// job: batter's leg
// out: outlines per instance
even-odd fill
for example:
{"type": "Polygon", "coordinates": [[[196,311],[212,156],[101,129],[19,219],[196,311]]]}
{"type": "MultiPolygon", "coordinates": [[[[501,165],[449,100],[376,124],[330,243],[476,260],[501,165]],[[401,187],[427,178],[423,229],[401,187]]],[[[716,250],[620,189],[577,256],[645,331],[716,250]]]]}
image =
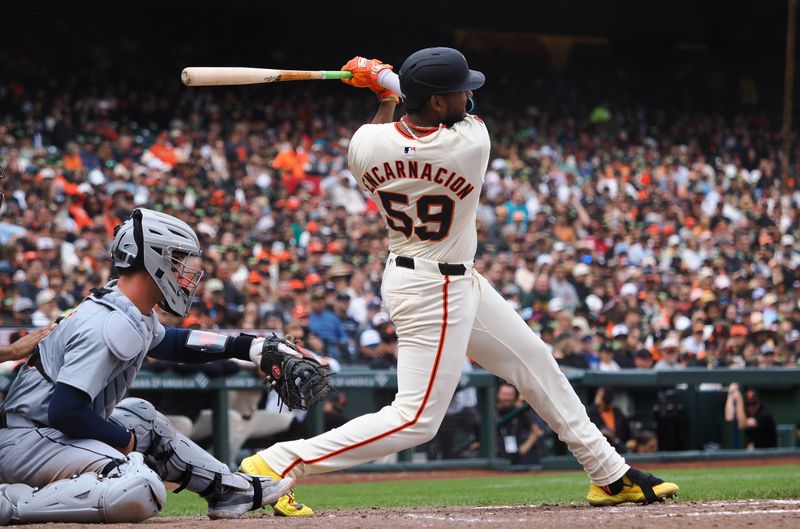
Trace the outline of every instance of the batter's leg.
{"type": "Polygon", "coordinates": [[[585,408],[555,361],[547,346],[530,328],[516,312],[488,282],[485,278],[480,277],[480,300],[468,346],[468,354],[483,367],[513,384],[524,398],[567,445],[589,475],[594,484],[607,485],[622,477],[629,467],[588,417],[585,408]]]}
{"type": "Polygon", "coordinates": [[[328,472],[347,468],[427,442],[435,435],[457,386],[463,368],[465,352],[477,305],[477,282],[474,276],[435,276],[388,264],[384,276],[384,296],[398,335],[398,393],[393,403],[377,412],[359,417],[340,427],[310,439],[279,443],[259,453],[268,466],[282,476],[298,477],[302,475],[328,472]]]}

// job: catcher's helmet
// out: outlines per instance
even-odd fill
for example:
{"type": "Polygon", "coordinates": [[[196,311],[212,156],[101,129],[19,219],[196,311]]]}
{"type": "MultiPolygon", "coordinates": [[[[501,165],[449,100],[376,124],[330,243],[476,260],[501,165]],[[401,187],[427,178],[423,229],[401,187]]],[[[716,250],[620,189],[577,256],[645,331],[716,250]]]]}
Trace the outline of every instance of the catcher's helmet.
{"type": "Polygon", "coordinates": [[[445,47],[434,47],[420,50],[409,56],[403,63],[399,71],[400,86],[404,97],[405,106],[410,109],[419,108],[430,95],[452,92],[471,90],[481,87],[485,81],[484,73],[469,69],[466,59],[460,52],[454,49],[445,47]]]}
{"type": "Polygon", "coordinates": [[[147,271],[163,294],[162,300],[159,304],[163,309],[175,315],[185,317],[188,313],[192,300],[203,273],[200,268],[189,266],[188,260],[201,255],[198,237],[186,223],[172,216],[148,209],[138,208],[132,214],[122,225],[117,226],[111,248],[112,262],[117,269],[128,269],[138,267],[147,271]]]}

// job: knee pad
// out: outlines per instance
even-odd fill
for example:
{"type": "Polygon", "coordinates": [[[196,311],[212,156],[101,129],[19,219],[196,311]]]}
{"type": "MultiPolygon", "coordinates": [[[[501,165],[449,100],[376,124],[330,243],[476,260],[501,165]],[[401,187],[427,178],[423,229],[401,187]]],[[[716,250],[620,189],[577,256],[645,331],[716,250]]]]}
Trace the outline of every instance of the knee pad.
{"type": "Polygon", "coordinates": [[[173,438],[177,432],[172,424],[147,401],[139,398],[126,398],[115,408],[110,418],[122,426],[133,431],[136,436],[137,451],[148,454],[157,442],[155,437],[166,438],[173,438]]]}
{"type": "Polygon", "coordinates": [[[106,475],[94,472],[85,473],[71,479],[59,480],[31,493],[19,498],[16,504],[20,522],[74,522],[91,523],[140,522],[157,514],[163,507],[166,501],[166,491],[159,476],[145,465],[142,455],[135,452],[124,464],[114,468],[106,475]]]}

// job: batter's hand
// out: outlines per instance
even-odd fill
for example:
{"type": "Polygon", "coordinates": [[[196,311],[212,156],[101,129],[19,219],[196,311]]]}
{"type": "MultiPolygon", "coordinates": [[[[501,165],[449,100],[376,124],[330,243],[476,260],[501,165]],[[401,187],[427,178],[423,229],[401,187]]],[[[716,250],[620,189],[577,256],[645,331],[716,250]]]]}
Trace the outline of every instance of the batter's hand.
{"type": "Polygon", "coordinates": [[[48,327],[40,329],[30,333],[16,341],[7,347],[0,347],[0,362],[18,360],[29,355],[38,343],[43,339],[55,328],[56,324],[54,323],[48,327]]]}
{"type": "Polygon", "coordinates": [[[342,82],[360,88],[370,88],[377,96],[381,102],[391,102],[398,103],[400,99],[397,94],[379,84],[377,79],[380,72],[387,69],[392,70],[394,66],[382,63],[379,59],[368,59],[358,56],[352,59],[342,67],[342,71],[348,71],[352,73],[352,79],[343,79],[342,82]]]}
{"type": "Polygon", "coordinates": [[[377,59],[367,59],[363,57],[356,56],[345,64],[341,69],[343,71],[349,71],[352,75],[352,79],[342,79],[342,82],[360,88],[379,86],[377,82],[377,77],[380,72],[385,69],[393,70],[393,66],[388,64],[383,63],[377,59]]]}

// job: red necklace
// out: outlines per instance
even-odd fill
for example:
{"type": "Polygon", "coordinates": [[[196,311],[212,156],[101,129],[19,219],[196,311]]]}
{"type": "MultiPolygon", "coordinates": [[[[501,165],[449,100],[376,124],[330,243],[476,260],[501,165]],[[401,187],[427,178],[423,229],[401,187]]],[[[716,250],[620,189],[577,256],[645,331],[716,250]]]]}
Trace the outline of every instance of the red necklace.
{"type": "Polygon", "coordinates": [[[401,117],[403,124],[410,128],[420,132],[432,132],[437,130],[441,127],[437,126],[430,126],[432,127],[424,126],[420,126],[413,124],[408,118],[406,114],[401,117]]]}

